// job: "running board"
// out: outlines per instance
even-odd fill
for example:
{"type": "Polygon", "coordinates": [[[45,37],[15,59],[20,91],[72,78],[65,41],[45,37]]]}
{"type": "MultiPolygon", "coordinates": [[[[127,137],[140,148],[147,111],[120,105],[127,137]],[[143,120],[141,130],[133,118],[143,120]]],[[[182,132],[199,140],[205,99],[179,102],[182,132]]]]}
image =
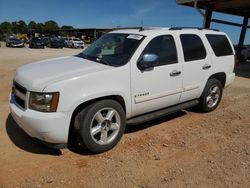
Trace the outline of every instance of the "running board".
{"type": "Polygon", "coordinates": [[[173,106],[167,108],[152,112],[148,113],[135,117],[132,118],[127,120],[126,123],[129,124],[138,124],[142,123],[158,118],[162,117],[175,112],[192,107],[198,105],[199,101],[197,100],[194,100],[190,101],[173,106]]]}

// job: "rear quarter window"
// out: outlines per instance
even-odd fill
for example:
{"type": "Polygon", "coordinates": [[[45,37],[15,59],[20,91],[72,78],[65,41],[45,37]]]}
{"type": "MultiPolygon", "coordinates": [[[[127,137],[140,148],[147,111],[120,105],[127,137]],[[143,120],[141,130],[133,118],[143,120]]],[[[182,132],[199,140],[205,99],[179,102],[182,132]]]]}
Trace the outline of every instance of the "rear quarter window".
{"type": "Polygon", "coordinates": [[[214,52],[217,57],[224,56],[233,55],[233,51],[231,46],[226,36],[224,35],[208,34],[206,34],[206,37],[212,48],[214,52]]]}

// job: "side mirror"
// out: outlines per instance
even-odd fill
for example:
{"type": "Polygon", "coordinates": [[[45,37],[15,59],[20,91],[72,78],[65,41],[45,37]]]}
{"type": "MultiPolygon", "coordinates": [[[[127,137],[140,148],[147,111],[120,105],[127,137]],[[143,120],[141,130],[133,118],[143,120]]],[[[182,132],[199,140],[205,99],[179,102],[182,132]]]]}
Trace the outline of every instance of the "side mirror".
{"type": "Polygon", "coordinates": [[[138,67],[140,70],[144,70],[147,69],[152,68],[156,65],[159,58],[159,56],[155,54],[144,54],[141,60],[140,59],[138,63],[138,67]]]}

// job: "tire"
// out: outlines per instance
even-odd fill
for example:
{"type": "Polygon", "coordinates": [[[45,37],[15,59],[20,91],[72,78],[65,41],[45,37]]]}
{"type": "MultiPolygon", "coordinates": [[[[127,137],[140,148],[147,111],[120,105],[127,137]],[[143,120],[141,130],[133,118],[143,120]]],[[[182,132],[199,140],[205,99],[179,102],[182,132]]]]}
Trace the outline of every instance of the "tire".
{"type": "Polygon", "coordinates": [[[204,90],[199,100],[199,107],[202,112],[210,112],[216,109],[220,102],[222,97],[223,92],[223,88],[222,83],[218,80],[213,78],[208,80],[204,90]]]}
{"type": "Polygon", "coordinates": [[[86,148],[95,153],[99,153],[107,151],[111,149],[118,143],[122,136],[124,132],[125,128],[125,113],[121,105],[117,102],[113,100],[101,100],[103,101],[98,101],[88,106],[77,114],[75,119],[74,126],[76,132],[77,138],[82,146],[86,148]]]}

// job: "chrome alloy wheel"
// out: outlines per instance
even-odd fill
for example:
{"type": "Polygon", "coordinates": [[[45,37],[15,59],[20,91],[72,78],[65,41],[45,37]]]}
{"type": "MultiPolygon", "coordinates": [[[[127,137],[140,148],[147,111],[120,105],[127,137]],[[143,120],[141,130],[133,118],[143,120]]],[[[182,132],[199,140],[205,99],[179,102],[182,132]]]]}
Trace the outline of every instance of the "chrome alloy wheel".
{"type": "Polygon", "coordinates": [[[210,87],[208,94],[206,98],[207,106],[210,108],[212,108],[217,105],[218,102],[221,94],[221,92],[218,86],[216,85],[212,85],[214,86],[210,87]]]}
{"type": "Polygon", "coordinates": [[[121,120],[119,115],[117,111],[115,109],[111,108],[104,108],[100,110],[94,115],[94,116],[91,122],[90,133],[92,138],[97,144],[104,145],[111,143],[117,136],[118,135],[121,124],[121,120]]]}

